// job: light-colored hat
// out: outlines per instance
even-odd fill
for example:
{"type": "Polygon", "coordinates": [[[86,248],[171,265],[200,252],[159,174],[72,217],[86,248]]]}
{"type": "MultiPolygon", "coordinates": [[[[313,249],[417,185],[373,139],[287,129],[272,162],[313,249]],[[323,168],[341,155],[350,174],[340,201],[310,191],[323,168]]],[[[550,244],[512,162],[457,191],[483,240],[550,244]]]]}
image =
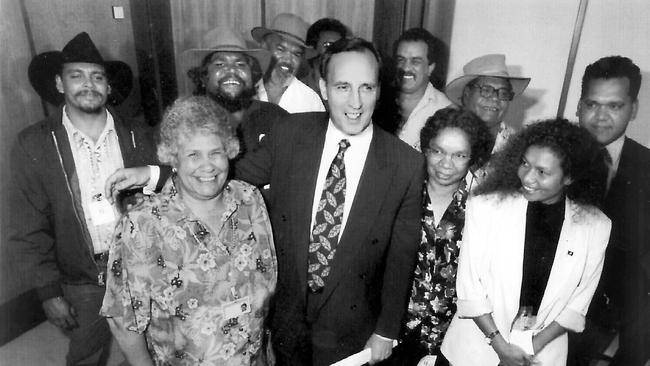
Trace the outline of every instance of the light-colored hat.
{"type": "Polygon", "coordinates": [[[463,68],[463,75],[455,79],[448,84],[445,91],[448,98],[457,104],[461,105],[462,94],[464,89],[467,84],[478,77],[494,77],[508,79],[512,87],[513,91],[516,95],[520,94],[525,90],[531,78],[510,76],[507,69],[505,61],[505,55],[501,54],[488,54],[474,59],[467,63],[463,68]]]}
{"type": "Polygon", "coordinates": [[[268,34],[276,34],[281,37],[297,43],[301,46],[305,48],[305,55],[308,59],[316,55],[317,51],[306,44],[305,38],[309,27],[308,23],[300,17],[294,14],[288,13],[283,13],[277,15],[273,20],[270,28],[260,27],[256,27],[251,30],[251,34],[254,40],[261,43],[268,34]]]}
{"type": "Polygon", "coordinates": [[[262,70],[266,70],[272,55],[266,50],[249,46],[241,35],[237,34],[231,27],[220,26],[213,29],[204,36],[202,45],[208,45],[208,48],[203,48],[191,49],[184,51],[181,57],[181,64],[184,70],[188,70],[194,67],[200,66],[206,56],[215,52],[237,52],[249,55],[258,61],[262,70]]]}

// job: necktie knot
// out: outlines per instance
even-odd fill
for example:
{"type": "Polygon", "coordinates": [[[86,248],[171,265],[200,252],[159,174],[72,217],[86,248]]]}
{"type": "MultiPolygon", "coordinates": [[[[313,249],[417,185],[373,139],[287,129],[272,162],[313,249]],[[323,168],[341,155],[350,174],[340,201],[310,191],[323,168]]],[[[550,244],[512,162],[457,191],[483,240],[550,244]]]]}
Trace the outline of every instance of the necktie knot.
{"type": "Polygon", "coordinates": [[[342,139],[338,144],[339,149],[337,155],[338,156],[342,156],[350,145],[350,142],[346,139],[342,139]]]}
{"type": "Polygon", "coordinates": [[[613,160],[609,152],[606,148],[602,148],[602,153],[603,159],[607,166],[610,170],[613,164],[613,160]]]}

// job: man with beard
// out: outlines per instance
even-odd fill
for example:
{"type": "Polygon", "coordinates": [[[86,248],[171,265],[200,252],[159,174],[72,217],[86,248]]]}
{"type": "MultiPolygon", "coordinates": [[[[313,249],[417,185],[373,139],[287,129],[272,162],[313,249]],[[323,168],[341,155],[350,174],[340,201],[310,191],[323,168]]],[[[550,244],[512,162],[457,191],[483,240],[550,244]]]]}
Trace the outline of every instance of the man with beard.
{"type": "Polygon", "coordinates": [[[430,77],[437,65],[437,61],[444,46],[441,41],[423,28],[412,28],[403,33],[394,45],[394,55],[396,63],[396,80],[398,91],[396,102],[399,110],[400,122],[395,135],[419,151],[420,151],[420,131],[428,118],[432,116],[436,111],[452,104],[445,94],[435,89],[430,81],[430,77]]]}
{"type": "Polygon", "coordinates": [[[261,79],[263,69],[269,65],[270,53],[263,49],[247,47],[245,40],[228,27],[217,27],[205,35],[203,43],[213,46],[206,49],[191,49],[184,52],[183,57],[183,62],[186,68],[190,67],[188,74],[195,86],[194,95],[207,95],[231,113],[231,121],[236,127],[237,134],[240,140],[240,157],[247,152],[255,150],[262,139],[269,131],[274,122],[284,117],[288,114],[285,110],[274,104],[253,99],[256,94],[255,84],[261,79]]]}
{"type": "Polygon", "coordinates": [[[271,28],[259,27],[253,28],[251,32],[252,37],[270,51],[272,56],[271,63],[266,72],[262,82],[258,83],[257,96],[258,100],[267,101],[278,105],[291,113],[325,111],[324,105],[317,93],[298,79],[296,75],[303,59],[315,56],[317,52],[306,44],[304,39],[309,25],[301,18],[293,14],[284,13],[279,15],[273,20],[271,28]]]}
{"type": "Polygon", "coordinates": [[[12,151],[12,211],[8,243],[26,277],[30,279],[49,321],[62,329],[70,338],[67,365],[86,364],[90,361],[101,365],[106,361],[111,342],[111,335],[107,322],[98,314],[105,291],[104,281],[107,267],[107,255],[118,212],[102,193],[105,179],[118,168],[156,163],[154,146],[150,130],[136,121],[121,118],[107,103],[129,95],[132,84],[132,74],[128,65],[120,61],[105,62],[87,33],[80,33],[60,51],[45,52],[35,57],[29,65],[29,80],[42,99],[61,107],[52,116],[21,131],[12,151]]]}

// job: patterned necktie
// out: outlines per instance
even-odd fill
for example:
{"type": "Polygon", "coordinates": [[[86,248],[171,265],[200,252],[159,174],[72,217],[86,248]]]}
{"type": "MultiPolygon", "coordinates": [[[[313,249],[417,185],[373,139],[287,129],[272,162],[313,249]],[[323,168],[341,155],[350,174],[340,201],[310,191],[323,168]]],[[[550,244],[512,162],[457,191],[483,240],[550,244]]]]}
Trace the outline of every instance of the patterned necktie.
{"type": "Polygon", "coordinates": [[[320,201],[319,201],[310,238],[308,258],[308,286],[312,292],[320,292],[325,285],[324,281],[329,275],[332,262],[334,258],[341,228],[346,188],[346,179],[344,159],[344,153],[350,145],[348,140],[344,139],[339,142],[338,152],[333,160],[327,175],[320,201]]]}

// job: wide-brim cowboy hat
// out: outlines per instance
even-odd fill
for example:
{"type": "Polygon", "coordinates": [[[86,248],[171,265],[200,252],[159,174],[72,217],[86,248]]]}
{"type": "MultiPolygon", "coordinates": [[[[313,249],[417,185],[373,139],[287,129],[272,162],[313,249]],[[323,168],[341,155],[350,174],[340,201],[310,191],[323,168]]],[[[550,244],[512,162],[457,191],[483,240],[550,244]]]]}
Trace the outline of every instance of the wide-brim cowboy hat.
{"type": "Polygon", "coordinates": [[[462,97],[463,91],[466,85],[478,77],[494,77],[507,79],[511,84],[513,92],[517,95],[521,94],[525,90],[531,79],[527,77],[511,76],[508,72],[505,60],[505,55],[501,54],[490,54],[475,58],[466,64],[463,68],[463,75],[451,81],[446,87],[445,92],[449,99],[458,105],[462,105],[462,97]]]}
{"type": "Polygon", "coordinates": [[[265,37],[271,34],[275,34],[283,38],[296,43],[305,49],[305,57],[308,59],[315,56],[319,53],[313,48],[307,44],[305,39],[309,26],[309,24],[300,17],[294,14],[288,13],[283,13],[276,16],[273,20],[270,28],[262,27],[256,27],[251,30],[251,35],[256,42],[262,43],[265,37]]]}
{"type": "Polygon", "coordinates": [[[65,45],[62,51],[50,51],[41,53],[33,58],[28,68],[28,77],[32,86],[42,99],[57,106],[63,103],[64,97],[56,87],[55,76],[61,72],[63,64],[75,62],[86,63],[93,63],[101,65],[105,68],[111,91],[106,102],[113,105],[121,104],[129,95],[133,87],[133,74],[129,65],[121,61],[104,61],[101,55],[87,33],[81,32],[65,45]]]}
{"type": "Polygon", "coordinates": [[[183,52],[181,56],[181,67],[186,71],[192,68],[201,66],[205,57],[215,52],[233,52],[246,54],[254,58],[259,64],[262,70],[266,70],[270,62],[271,54],[267,50],[251,46],[238,34],[232,29],[228,27],[217,27],[208,32],[204,37],[202,44],[206,47],[189,49],[183,52]]]}

